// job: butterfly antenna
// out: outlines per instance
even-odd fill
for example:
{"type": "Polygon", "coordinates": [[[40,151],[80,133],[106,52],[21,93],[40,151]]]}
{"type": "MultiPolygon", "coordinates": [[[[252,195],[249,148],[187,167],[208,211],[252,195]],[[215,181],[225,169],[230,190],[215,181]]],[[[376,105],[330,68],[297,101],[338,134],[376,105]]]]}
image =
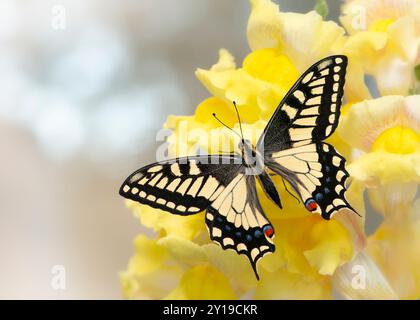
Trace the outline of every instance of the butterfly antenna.
{"type": "Polygon", "coordinates": [[[232,131],[233,132],[241,138],[241,136],[234,130],[230,127],[228,126],[223,122],[219,119],[215,113],[211,114],[213,115],[213,117],[225,127],[232,131]]]}
{"type": "Polygon", "coordinates": [[[241,121],[238,109],[235,101],[233,101],[233,103],[237,116],[239,122],[240,130],[242,138],[243,141],[244,137],[242,127],[241,121]]]}
{"type": "Polygon", "coordinates": [[[282,179],[283,184],[285,188],[285,189],[287,192],[288,193],[298,201],[299,204],[300,202],[300,200],[293,194],[289,191],[285,182],[283,178],[282,179]]]}

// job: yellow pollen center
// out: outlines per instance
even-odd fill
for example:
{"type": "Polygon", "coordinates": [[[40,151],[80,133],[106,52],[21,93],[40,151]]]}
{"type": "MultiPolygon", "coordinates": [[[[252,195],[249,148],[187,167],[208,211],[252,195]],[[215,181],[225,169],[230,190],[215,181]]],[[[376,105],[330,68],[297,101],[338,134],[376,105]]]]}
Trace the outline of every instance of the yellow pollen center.
{"type": "Polygon", "coordinates": [[[372,151],[383,151],[391,153],[402,154],[408,154],[418,152],[420,152],[420,134],[416,133],[413,129],[397,126],[386,130],[379,135],[375,141],[372,146],[372,151]]]}

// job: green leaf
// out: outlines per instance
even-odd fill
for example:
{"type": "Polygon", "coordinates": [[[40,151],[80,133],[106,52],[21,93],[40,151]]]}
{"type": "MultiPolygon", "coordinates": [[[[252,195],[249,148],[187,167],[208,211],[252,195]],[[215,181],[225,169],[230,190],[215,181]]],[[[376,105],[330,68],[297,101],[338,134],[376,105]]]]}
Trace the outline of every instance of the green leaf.
{"type": "Polygon", "coordinates": [[[317,2],[314,8],[317,13],[323,17],[323,19],[325,19],[329,13],[329,10],[328,5],[326,0],[317,0],[317,2]]]}
{"type": "Polygon", "coordinates": [[[414,70],[417,81],[420,81],[420,64],[419,64],[415,66],[414,70]]]}

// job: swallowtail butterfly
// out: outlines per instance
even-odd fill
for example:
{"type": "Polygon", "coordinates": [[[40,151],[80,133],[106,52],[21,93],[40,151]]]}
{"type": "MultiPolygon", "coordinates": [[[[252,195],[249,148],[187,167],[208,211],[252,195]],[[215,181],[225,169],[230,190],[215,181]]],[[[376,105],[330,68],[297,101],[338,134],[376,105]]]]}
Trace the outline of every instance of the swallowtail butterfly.
{"type": "Polygon", "coordinates": [[[335,131],[338,123],[347,63],[347,56],[337,55],[322,59],[308,69],[294,85],[280,103],[255,147],[248,141],[242,138],[240,146],[241,154],[186,157],[151,164],[136,171],[127,178],[120,188],[120,196],[178,215],[191,215],[206,210],[205,220],[211,239],[221,245],[223,249],[232,249],[248,257],[258,280],[256,264],[260,258],[266,254],[274,252],[274,229],[263,210],[257,195],[256,179],[268,197],[282,209],[281,201],[275,185],[270,177],[270,172],[279,175],[288,181],[309,212],[317,213],[328,220],[343,207],[354,211],[345,198],[345,182],[349,175],[345,169],[345,160],[330,144],[322,142],[335,131]]]}

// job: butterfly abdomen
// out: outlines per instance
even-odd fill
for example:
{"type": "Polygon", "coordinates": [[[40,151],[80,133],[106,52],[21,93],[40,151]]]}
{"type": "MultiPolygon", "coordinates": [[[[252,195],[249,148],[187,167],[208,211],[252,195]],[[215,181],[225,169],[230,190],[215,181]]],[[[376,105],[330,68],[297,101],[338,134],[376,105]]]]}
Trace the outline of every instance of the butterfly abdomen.
{"type": "Polygon", "coordinates": [[[257,176],[260,183],[265,193],[276,205],[282,209],[282,205],[279,194],[278,193],[274,183],[266,171],[263,171],[263,173],[257,176]]]}

